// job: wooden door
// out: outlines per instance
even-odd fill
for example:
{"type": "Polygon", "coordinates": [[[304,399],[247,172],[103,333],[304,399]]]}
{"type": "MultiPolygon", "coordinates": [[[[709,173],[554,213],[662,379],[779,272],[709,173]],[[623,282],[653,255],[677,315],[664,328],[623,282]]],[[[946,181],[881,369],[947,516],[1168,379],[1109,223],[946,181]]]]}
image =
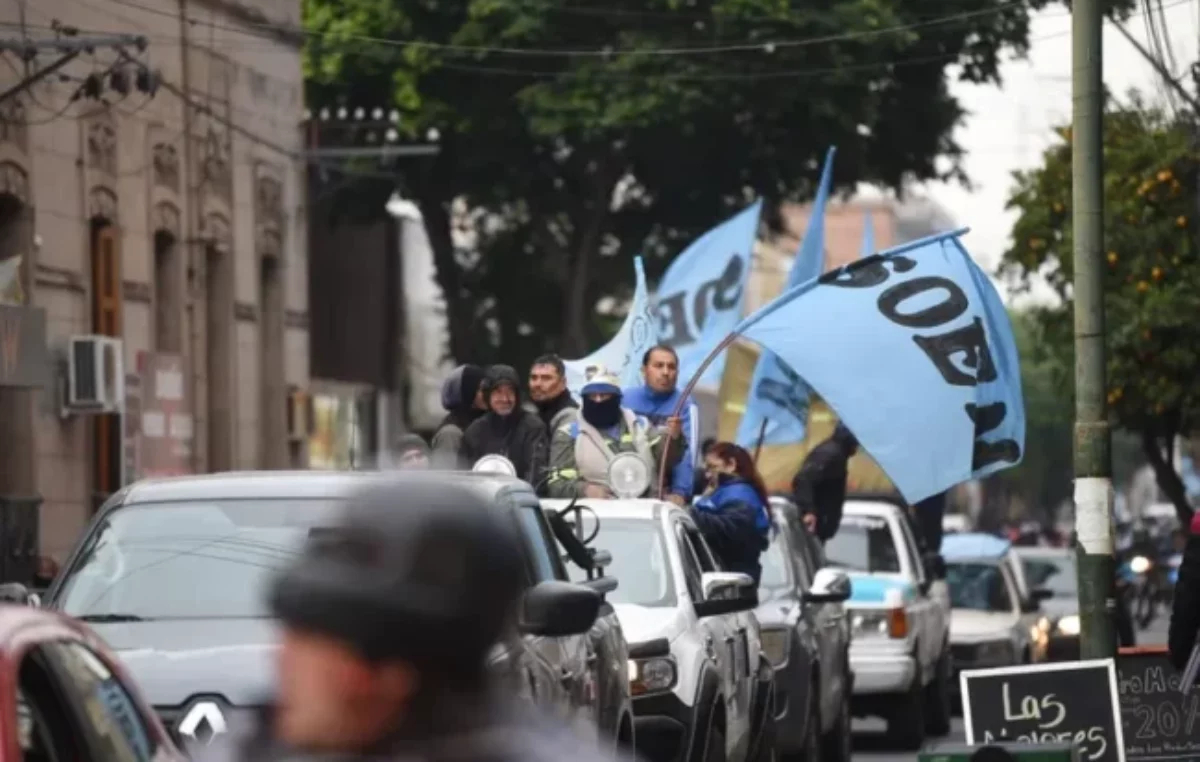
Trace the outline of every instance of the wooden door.
{"type": "MultiPolygon", "coordinates": [[[[94,228],[92,246],[93,333],[113,337],[121,337],[121,262],[118,229],[110,224],[97,224],[94,228]]],[[[98,507],[105,498],[120,487],[122,447],[123,441],[119,416],[111,414],[95,415],[93,459],[94,508],[98,507]]]]}

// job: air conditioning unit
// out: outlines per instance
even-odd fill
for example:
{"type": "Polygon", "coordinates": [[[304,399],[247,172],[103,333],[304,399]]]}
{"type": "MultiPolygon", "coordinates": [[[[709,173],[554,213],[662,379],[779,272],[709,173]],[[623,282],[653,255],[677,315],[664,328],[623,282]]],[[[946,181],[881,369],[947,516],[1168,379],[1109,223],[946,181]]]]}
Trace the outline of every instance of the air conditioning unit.
{"type": "Polygon", "coordinates": [[[67,360],[66,411],[79,414],[96,414],[120,412],[124,407],[124,382],[123,343],[121,339],[98,335],[81,335],[69,337],[67,360]]]}
{"type": "Polygon", "coordinates": [[[308,394],[298,389],[293,389],[289,391],[287,403],[287,427],[289,440],[295,442],[307,439],[312,434],[312,413],[311,400],[308,394]]]}

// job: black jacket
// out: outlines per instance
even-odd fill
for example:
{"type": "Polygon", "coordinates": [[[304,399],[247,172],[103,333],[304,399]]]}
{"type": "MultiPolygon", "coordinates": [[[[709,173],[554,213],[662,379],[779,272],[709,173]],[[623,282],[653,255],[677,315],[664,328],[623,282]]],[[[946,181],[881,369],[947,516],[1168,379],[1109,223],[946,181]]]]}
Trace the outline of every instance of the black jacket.
{"type": "Polygon", "coordinates": [[[1168,633],[1168,646],[1170,658],[1175,667],[1180,670],[1185,667],[1200,630],[1200,537],[1193,533],[1188,540],[1184,551],[1177,581],[1168,633]]]}
{"type": "Polygon", "coordinates": [[[484,455],[500,455],[512,461],[520,478],[536,486],[542,479],[548,463],[548,437],[545,425],[537,415],[518,408],[505,419],[490,411],[470,425],[464,433],[461,446],[461,460],[469,467],[484,455]]]}
{"type": "Polygon", "coordinates": [[[846,494],[848,461],[856,453],[858,443],[848,431],[840,428],[833,435],[814,448],[808,455],[792,482],[793,498],[801,516],[813,512],[817,518],[816,534],[823,542],[835,536],[840,524],[846,494]]]}
{"type": "Polygon", "coordinates": [[[544,403],[535,403],[536,413],[542,421],[547,430],[549,438],[553,437],[552,423],[555,417],[562,411],[569,408],[578,410],[579,406],[568,391],[564,390],[559,396],[544,403]]]}

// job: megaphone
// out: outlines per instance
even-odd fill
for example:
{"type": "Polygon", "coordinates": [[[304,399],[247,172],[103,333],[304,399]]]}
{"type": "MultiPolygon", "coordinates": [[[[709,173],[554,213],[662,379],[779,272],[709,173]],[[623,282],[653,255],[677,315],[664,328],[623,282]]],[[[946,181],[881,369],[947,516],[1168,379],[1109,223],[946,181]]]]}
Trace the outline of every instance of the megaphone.
{"type": "Polygon", "coordinates": [[[517,474],[515,466],[509,459],[503,456],[493,454],[481,457],[472,467],[473,472],[490,473],[516,477],[517,474]]]}
{"type": "Polygon", "coordinates": [[[651,484],[651,467],[637,453],[627,452],[615,456],[608,465],[607,478],[609,488],[616,497],[624,499],[640,498],[644,495],[651,484]]]}

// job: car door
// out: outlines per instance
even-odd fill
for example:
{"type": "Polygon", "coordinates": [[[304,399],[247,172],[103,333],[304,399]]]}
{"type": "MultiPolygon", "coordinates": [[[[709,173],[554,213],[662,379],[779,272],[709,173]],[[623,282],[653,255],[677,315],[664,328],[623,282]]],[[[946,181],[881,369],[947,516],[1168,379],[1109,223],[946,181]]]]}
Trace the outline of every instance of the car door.
{"type": "Polygon", "coordinates": [[[85,759],[95,762],[146,762],[183,759],[108,661],[80,640],[47,640],[26,653],[19,668],[18,685],[18,730],[25,759],[85,759]]]}
{"type": "MultiPolygon", "coordinates": [[[[761,652],[761,644],[756,621],[752,627],[746,618],[747,611],[708,617],[712,620],[719,620],[723,628],[721,637],[716,644],[722,651],[728,663],[728,684],[726,721],[728,741],[735,754],[748,746],[753,696],[752,669],[756,669],[758,656],[761,652]]],[[[721,572],[722,568],[705,542],[701,533],[688,519],[682,522],[685,538],[696,558],[703,573],[721,572]]]]}
{"type": "Polygon", "coordinates": [[[925,675],[930,675],[941,650],[943,637],[941,609],[931,595],[931,582],[927,577],[917,543],[909,522],[902,516],[896,516],[892,522],[894,534],[898,529],[899,549],[905,565],[917,586],[917,598],[909,607],[910,620],[917,637],[918,656],[925,675]]]}
{"type": "MultiPolygon", "coordinates": [[[[836,723],[844,693],[847,689],[845,674],[848,644],[844,608],[841,603],[803,603],[803,619],[809,622],[819,658],[821,717],[829,724],[836,723]]],[[[802,591],[811,588],[818,564],[819,544],[814,536],[800,529],[790,533],[793,547],[793,563],[802,591]]]]}
{"type": "MultiPolygon", "coordinates": [[[[596,716],[596,689],[592,667],[594,662],[590,653],[590,639],[588,633],[540,639],[540,650],[555,668],[559,694],[564,702],[563,707],[573,719],[580,721],[582,727],[594,727],[596,716]]],[[[533,584],[549,581],[570,581],[557,550],[557,543],[536,497],[531,493],[516,496],[517,513],[523,536],[527,542],[533,584]]]]}

